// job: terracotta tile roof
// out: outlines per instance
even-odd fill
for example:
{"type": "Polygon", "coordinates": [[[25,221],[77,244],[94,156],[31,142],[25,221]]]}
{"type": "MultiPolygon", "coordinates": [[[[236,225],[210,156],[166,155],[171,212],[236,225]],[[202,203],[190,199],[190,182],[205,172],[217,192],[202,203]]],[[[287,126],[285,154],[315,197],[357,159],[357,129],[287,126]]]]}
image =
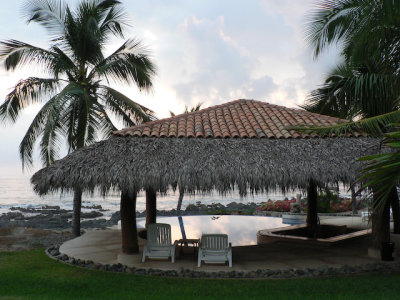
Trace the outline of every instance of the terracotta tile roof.
{"type": "Polygon", "coordinates": [[[116,131],[112,134],[119,136],[175,137],[185,138],[266,138],[273,139],[306,138],[315,137],[318,135],[310,135],[302,133],[298,133],[292,130],[288,131],[287,126],[307,125],[326,126],[348,121],[341,119],[332,117],[308,112],[300,109],[289,108],[260,101],[240,99],[200,110],[196,112],[192,112],[150,122],[140,125],[116,131]]]}

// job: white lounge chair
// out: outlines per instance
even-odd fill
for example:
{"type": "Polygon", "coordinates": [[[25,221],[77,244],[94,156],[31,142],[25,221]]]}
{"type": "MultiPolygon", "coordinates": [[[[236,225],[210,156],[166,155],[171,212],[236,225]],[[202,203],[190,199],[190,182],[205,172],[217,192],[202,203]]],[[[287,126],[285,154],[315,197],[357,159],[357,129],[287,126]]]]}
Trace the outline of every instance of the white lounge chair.
{"type": "Polygon", "coordinates": [[[168,224],[157,223],[153,224],[149,224],[147,227],[147,242],[144,247],[143,251],[142,262],[145,262],[146,256],[150,258],[156,258],[158,259],[171,257],[171,262],[174,263],[175,259],[175,250],[176,242],[172,245],[171,238],[171,226],[168,224]]]}
{"type": "Polygon", "coordinates": [[[198,258],[198,267],[202,266],[201,265],[201,261],[204,261],[206,263],[224,263],[228,261],[230,267],[232,267],[232,247],[230,242],[228,245],[228,235],[224,234],[203,234],[199,245],[198,258]]]}

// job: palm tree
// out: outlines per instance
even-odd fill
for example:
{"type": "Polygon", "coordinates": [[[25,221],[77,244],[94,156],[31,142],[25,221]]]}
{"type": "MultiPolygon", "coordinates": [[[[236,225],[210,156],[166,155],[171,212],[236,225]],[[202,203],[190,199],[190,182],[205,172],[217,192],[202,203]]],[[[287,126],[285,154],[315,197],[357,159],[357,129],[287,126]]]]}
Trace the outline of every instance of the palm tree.
{"type": "MultiPolygon", "coordinates": [[[[177,213],[179,217],[181,214],[182,203],[184,194],[184,189],[181,187],[179,187],[179,194],[178,203],[176,207],[176,213],[177,213]]],[[[190,108],[186,105],[185,104],[185,109],[182,114],[186,114],[192,112],[198,111],[200,110],[203,103],[199,102],[194,106],[190,108]]],[[[174,112],[170,111],[169,110],[169,115],[170,113],[171,117],[175,117],[176,115],[174,112]]]]}
{"type": "MultiPolygon", "coordinates": [[[[66,141],[69,152],[93,143],[99,135],[107,139],[116,128],[109,115],[117,116],[127,127],[152,119],[153,112],[107,85],[111,82],[134,84],[141,90],[148,90],[152,88],[152,79],[155,74],[155,67],[149,58],[146,50],[138,40],[128,39],[115,51],[107,57],[102,53],[111,36],[124,38],[125,28],[128,26],[126,16],[118,0],[82,0],[75,10],[71,10],[66,1],[37,0],[28,2],[26,9],[27,23],[34,22],[44,27],[50,35],[50,47],[45,49],[15,40],[0,41],[0,59],[8,71],[32,64],[39,66],[49,77],[45,78],[32,77],[19,81],[0,107],[0,120],[15,122],[23,109],[35,103],[44,103],[32,122],[20,144],[20,154],[23,166],[31,166],[33,161],[32,155],[35,142],[40,139],[40,154],[43,165],[50,165],[57,157],[62,141],[66,141]]],[[[75,188],[74,196],[73,234],[80,235],[80,215],[82,191],[75,188]]]]}
{"type": "MultiPolygon", "coordinates": [[[[400,122],[400,78],[399,74],[400,60],[399,44],[400,40],[400,6],[398,1],[386,0],[341,0],[337,1],[321,0],[318,4],[316,9],[311,15],[307,28],[307,40],[314,50],[314,57],[317,58],[327,46],[333,43],[339,43],[341,47],[341,54],[345,62],[343,66],[339,66],[327,79],[323,87],[312,92],[303,108],[313,111],[318,110],[322,112],[351,119],[355,117],[367,119],[357,122],[325,128],[317,129],[320,133],[330,133],[342,134],[352,130],[361,128],[371,133],[383,135],[389,123],[400,122]]],[[[400,215],[396,188],[394,184],[391,188],[393,210],[396,210],[396,215],[400,215]]],[[[378,207],[377,203],[383,199],[378,192],[374,200],[374,208],[378,207]]],[[[395,232],[400,232],[400,219],[396,218],[395,232]]],[[[380,231],[381,236],[386,235],[385,230],[383,225],[380,231]]],[[[381,205],[387,211],[388,205],[381,205]]],[[[378,238],[376,245],[381,244],[378,238]]]]}
{"type": "Polygon", "coordinates": [[[317,59],[326,47],[333,43],[339,43],[344,63],[335,68],[328,76],[321,88],[313,91],[303,107],[314,111],[319,109],[325,113],[330,112],[334,115],[351,119],[355,117],[368,118],[398,110],[400,105],[400,52],[398,48],[400,41],[400,2],[391,0],[342,0],[336,1],[320,0],[315,11],[311,14],[307,26],[306,33],[308,42],[314,50],[314,55],[317,59]],[[348,110],[347,117],[344,111],[348,110]]]}
{"type": "MultiPolygon", "coordinates": [[[[201,108],[202,104],[200,101],[198,104],[190,108],[186,105],[185,104],[185,108],[183,112],[181,113],[184,114],[191,112],[199,111],[201,108]]],[[[174,112],[170,111],[169,110],[171,118],[172,117],[177,115],[174,112]]]]}
{"type": "MultiPolygon", "coordinates": [[[[179,195],[177,207],[177,213],[179,217],[181,214],[181,207],[184,195],[184,190],[181,186],[179,189],[179,195]]],[[[199,102],[198,104],[190,108],[186,105],[185,104],[185,109],[183,112],[183,114],[198,111],[200,110],[203,103],[199,102]]],[[[174,112],[170,111],[170,116],[172,117],[177,115],[174,112]]]]}
{"type": "MultiPolygon", "coordinates": [[[[370,163],[364,168],[361,180],[365,181],[365,188],[370,188],[374,190],[377,199],[374,202],[375,207],[372,209],[382,211],[383,220],[380,220],[386,228],[384,234],[386,234],[385,240],[390,240],[390,234],[388,237],[389,225],[389,205],[394,203],[395,200],[398,206],[398,197],[396,188],[392,188],[400,183],[400,132],[398,126],[394,132],[386,133],[382,142],[384,146],[392,149],[392,152],[368,156],[359,159],[370,163]]],[[[399,217],[398,209],[392,208],[394,222],[399,217]]],[[[396,228],[394,228],[394,232],[396,233],[396,228]]],[[[396,227],[396,222],[393,226],[396,227]]]]}

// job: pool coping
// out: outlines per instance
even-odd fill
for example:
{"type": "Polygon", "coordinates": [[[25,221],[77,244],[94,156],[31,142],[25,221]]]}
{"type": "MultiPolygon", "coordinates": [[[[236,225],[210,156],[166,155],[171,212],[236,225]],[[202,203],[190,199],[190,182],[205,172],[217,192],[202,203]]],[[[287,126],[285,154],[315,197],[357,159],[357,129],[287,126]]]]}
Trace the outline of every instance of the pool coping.
{"type": "Polygon", "coordinates": [[[328,238],[311,238],[300,236],[277,234],[277,232],[294,230],[307,227],[307,224],[300,224],[296,225],[292,225],[292,226],[270,229],[259,230],[257,233],[257,244],[266,244],[271,242],[280,241],[289,241],[309,243],[315,243],[328,246],[340,242],[371,234],[373,229],[369,229],[357,230],[357,231],[328,238]]]}

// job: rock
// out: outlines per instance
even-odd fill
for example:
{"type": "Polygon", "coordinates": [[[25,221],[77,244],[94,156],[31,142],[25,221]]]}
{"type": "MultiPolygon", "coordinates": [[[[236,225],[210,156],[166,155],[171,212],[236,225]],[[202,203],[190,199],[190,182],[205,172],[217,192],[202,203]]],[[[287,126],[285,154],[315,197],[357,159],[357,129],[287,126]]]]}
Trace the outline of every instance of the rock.
{"type": "Polygon", "coordinates": [[[82,205],[82,208],[88,209],[92,209],[103,210],[102,206],[100,205],[94,205],[88,206],[82,205]]]}
{"type": "Polygon", "coordinates": [[[49,251],[49,254],[53,256],[58,256],[60,253],[58,249],[53,249],[49,251]]]}
{"type": "Polygon", "coordinates": [[[86,218],[84,219],[91,218],[96,218],[104,215],[103,214],[103,213],[96,211],[90,211],[92,212],[81,213],[81,218],[86,218]]]}

